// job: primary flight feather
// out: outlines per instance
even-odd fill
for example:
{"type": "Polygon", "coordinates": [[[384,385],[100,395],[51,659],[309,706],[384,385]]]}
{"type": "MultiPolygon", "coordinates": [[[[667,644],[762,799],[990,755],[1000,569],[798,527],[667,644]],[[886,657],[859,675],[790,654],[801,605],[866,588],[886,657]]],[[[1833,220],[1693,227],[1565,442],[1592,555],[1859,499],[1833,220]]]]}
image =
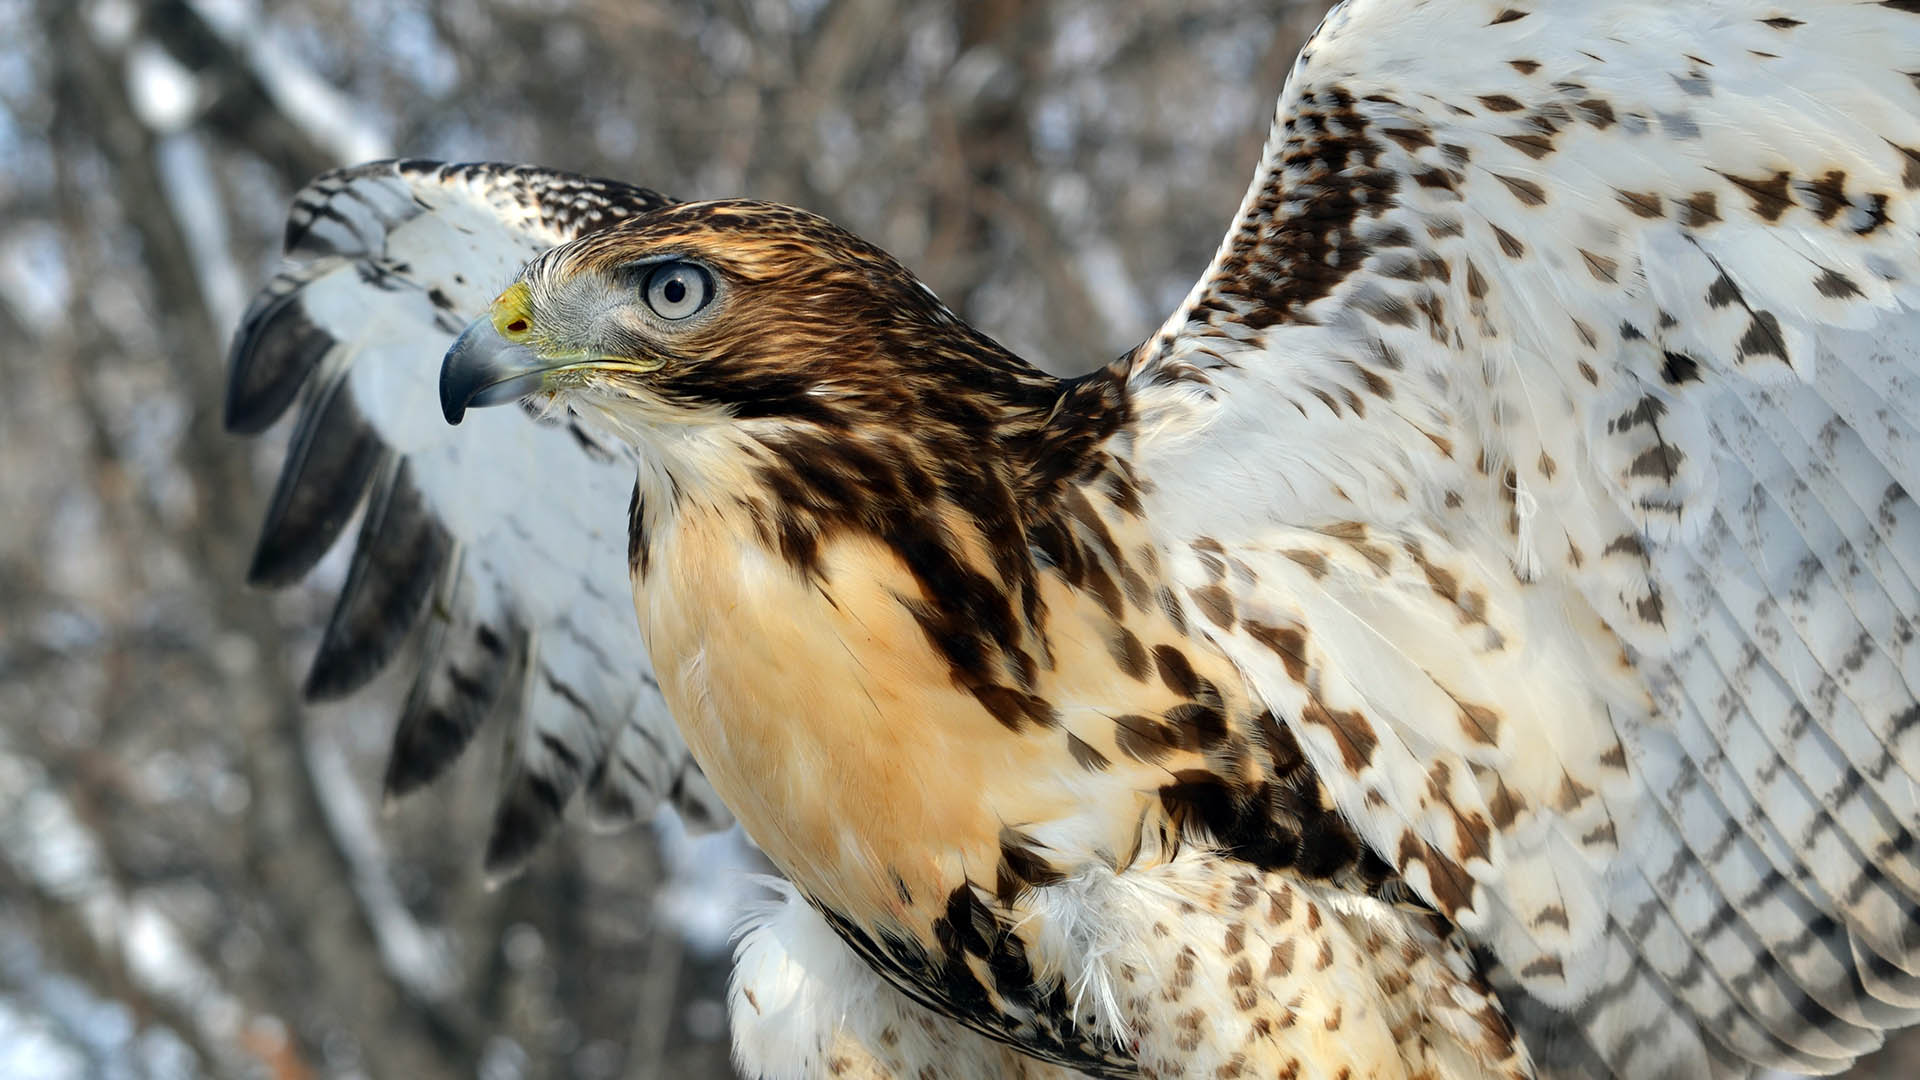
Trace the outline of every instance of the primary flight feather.
{"type": "Polygon", "coordinates": [[[1093,375],[1055,380],[964,323],[888,255],[806,211],[743,200],[680,203],[634,187],[514,166],[384,162],[323,176],[295,201],[288,269],[260,295],[236,341],[229,421],[257,431],[298,398],[299,426],[253,574],[271,584],[300,578],[371,487],[355,561],[309,686],[321,695],[352,690],[425,614],[433,636],[388,772],[396,794],[434,775],[502,700],[514,704],[518,738],[489,862],[509,868],[583,787],[605,818],[631,819],[666,793],[711,818],[715,793],[792,882],[758,912],[741,945],[732,1003],[736,1054],[758,1076],[1682,1077],[1838,1071],[1920,1016],[1920,509],[1920,7],[1910,3],[1352,0],[1334,10],[1300,55],[1249,193],[1207,274],[1152,339],[1093,375]]]}

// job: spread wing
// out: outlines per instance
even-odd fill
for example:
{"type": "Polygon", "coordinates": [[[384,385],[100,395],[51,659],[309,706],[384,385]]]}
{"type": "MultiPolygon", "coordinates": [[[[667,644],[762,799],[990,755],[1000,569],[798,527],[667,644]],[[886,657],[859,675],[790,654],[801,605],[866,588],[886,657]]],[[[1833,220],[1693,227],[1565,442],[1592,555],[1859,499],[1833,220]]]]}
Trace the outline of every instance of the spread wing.
{"type": "Polygon", "coordinates": [[[1760,1065],[1832,1073],[1920,1015],[1920,649],[1913,641],[1920,600],[1920,251],[1920,7],[1910,3],[1585,0],[1353,0],[1330,15],[1293,70],[1258,176],[1218,256],[1185,305],[1135,357],[1136,464],[1153,521],[1194,599],[1192,614],[1293,728],[1348,816],[1418,891],[1483,945],[1541,1067],[1556,1075],[1713,1075],[1760,1065]]]}
{"type": "Polygon", "coordinates": [[[614,182],[519,166],[388,160],[320,176],[296,197],[285,233],[289,264],[254,298],[233,341],[226,422],[237,433],[260,433],[297,401],[295,428],[248,576],[252,583],[282,587],[306,576],[364,502],[349,570],[305,686],[309,699],[337,698],[358,689],[392,658],[413,628],[425,621],[423,660],[398,723],[384,787],[391,798],[437,777],[492,712],[506,717],[510,749],[485,861],[497,873],[518,865],[583,786],[596,822],[615,825],[645,817],[665,797],[695,822],[719,822],[728,816],[688,755],[650,673],[627,589],[625,506],[636,471],[626,444],[594,435],[569,415],[540,421],[517,409],[478,411],[458,428],[442,420],[436,392],[440,360],[456,335],[535,253],[673,200],[614,182]]]}

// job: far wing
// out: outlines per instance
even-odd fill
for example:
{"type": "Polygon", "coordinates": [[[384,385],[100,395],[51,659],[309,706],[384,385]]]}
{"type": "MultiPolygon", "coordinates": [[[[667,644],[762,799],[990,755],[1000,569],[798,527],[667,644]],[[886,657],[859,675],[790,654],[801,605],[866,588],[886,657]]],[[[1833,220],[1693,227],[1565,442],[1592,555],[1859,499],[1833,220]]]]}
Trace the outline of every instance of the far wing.
{"type": "Polygon", "coordinates": [[[626,580],[626,507],[636,472],[625,444],[596,436],[570,416],[540,422],[518,409],[480,411],[455,428],[442,419],[436,392],[440,360],[456,334],[538,251],[672,202],[657,193],[614,182],[513,165],[386,161],[324,174],[297,195],[286,229],[287,266],[255,297],[233,342],[226,419],[231,431],[257,434],[297,401],[296,426],[248,577],[253,583],[281,587],[305,577],[365,501],[350,568],[304,689],[311,700],[353,693],[390,660],[411,630],[426,621],[424,660],[399,721],[384,787],[394,798],[434,778],[463,750],[480,724],[497,710],[509,721],[509,754],[485,864],[498,873],[517,866],[584,785],[595,821],[612,825],[643,818],[665,797],[695,822],[719,822],[727,816],[687,753],[651,676],[626,580]]]}
{"type": "Polygon", "coordinates": [[[1920,1014],[1920,649],[1913,642],[1920,605],[1920,195],[1920,8],[1899,3],[1588,0],[1354,0],[1329,16],[1293,71],[1258,177],[1212,268],[1132,370],[1145,507],[1191,590],[1212,594],[1191,613],[1292,726],[1347,815],[1428,901],[1484,942],[1549,1073],[1692,1076],[1756,1065],[1834,1072],[1920,1014]]]}

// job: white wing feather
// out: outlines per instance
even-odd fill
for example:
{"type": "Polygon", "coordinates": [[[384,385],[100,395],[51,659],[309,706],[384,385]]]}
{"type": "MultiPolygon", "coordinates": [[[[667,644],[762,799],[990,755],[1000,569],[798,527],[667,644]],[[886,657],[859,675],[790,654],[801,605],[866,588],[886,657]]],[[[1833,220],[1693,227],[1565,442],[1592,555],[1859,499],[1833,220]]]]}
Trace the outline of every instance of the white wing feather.
{"type": "Polygon", "coordinates": [[[456,334],[541,250],[672,201],[644,189],[519,166],[376,162],[320,177],[297,196],[287,227],[288,266],[255,299],[235,339],[227,416],[232,429],[257,433],[298,400],[298,423],[249,577],[279,586],[303,577],[371,489],[351,569],[306,686],[311,698],[351,693],[383,666],[422,617],[428,625],[425,658],[399,724],[387,777],[388,795],[400,795],[439,774],[496,708],[508,714],[510,751],[486,863],[497,872],[518,864],[583,786],[596,822],[615,825],[644,817],[667,796],[695,823],[723,822],[728,816],[693,764],[653,682],[626,589],[626,522],[619,512],[634,488],[635,464],[625,443],[597,438],[570,416],[538,420],[517,409],[476,411],[456,428],[443,421],[437,395],[439,362],[456,334]]]}
{"type": "MultiPolygon", "coordinates": [[[[1537,1062],[1548,1075],[1710,1075],[1766,1067],[1835,1072],[1920,1015],[1920,649],[1913,644],[1920,583],[1920,246],[1920,7],[1910,3],[1352,0],[1331,13],[1293,71],[1260,172],[1220,253],[1181,311],[1137,355],[1133,376],[1147,514],[1170,548],[1219,542],[1258,576],[1237,588],[1232,626],[1197,619],[1293,728],[1346,813],[1424,896],[1486,944],[1537,1062]],[[1309,642],[1303,664],[1263,646],[1248,624],[1298,626],[1309,642]]],[[[1191,588],[1210,581],[1197,555],[1174,565],[1191,588]]]]}

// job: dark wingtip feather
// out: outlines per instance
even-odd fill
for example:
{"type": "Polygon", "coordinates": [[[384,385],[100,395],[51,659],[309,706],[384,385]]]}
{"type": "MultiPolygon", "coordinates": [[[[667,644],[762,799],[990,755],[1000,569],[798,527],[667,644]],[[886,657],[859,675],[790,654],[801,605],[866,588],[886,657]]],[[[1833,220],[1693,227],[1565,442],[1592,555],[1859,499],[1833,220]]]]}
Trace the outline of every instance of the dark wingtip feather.
{"type": "Polygon", "coordinates": [[[426,504],[413,480],[410,463],[403,458],[377,485],[363,522],[348,577],[337,599],[303,691],[308,700],[334,700],[363,686],[390,658],[417,621],[453,547],[450,536],[426,504]]]}
{"type": "Polygon", "coordinates": [[[396,728],[383,779],[383,799],[389,803],[396,802],[438,778],[467,746],[485,717],[485,711],[452,710],[437,704],[430,704],[408,714],[396,728]]]}
{"type": "Polygon", "coordinates": [[[344,377],[336,377],[318,402],[303,411],[274,492],[247,575],[249,584],[272,587],[286,586],[303,578],[329,549],[353,513],[373,475],[388,451],[361,417],[349,393],[343,392],[344,377]]]}
{"type": "Polygon", "coordinates": [[[668,798],[690,831],[696,833],[716,831],[732,824],[733,816],[689,754],[683,761],[677,776],[668,794],[668,798]]]}
{"type": "Polygon", "coordinates": [[[229,374],[223,419],[227,431],[244,435],[257,434],[273,424],[283,414],[323,356],[336,344],[332,336],[310,320],[299,301],[299,289],[306,283],[294,276],[281,276],[264,289],[253,299],[232,341],[229,352],[229,374]]]}
{"type": "Polygon", "coordinates": [[[437,778],[460,756],[495,706],[526,678],[525,654],[527,638],[524,632],[493,627],[483,620],[472,619],[465,603],[458,595],[452,600],[453,615],[434,614],[433,637],[427,645],[424,661],[396,727],[383,782],[384,798],[393,802],[437,778]]]}
{"type": "Polygon", "coordinates": [[[513,774],[497,805],[494,820],[485,855],[484,870],[496,883],[517,874],[525,865],[534,850],[559,822],[566,800],[565,794],[549,780],[526,770],[517,770],[513,774]]]}

